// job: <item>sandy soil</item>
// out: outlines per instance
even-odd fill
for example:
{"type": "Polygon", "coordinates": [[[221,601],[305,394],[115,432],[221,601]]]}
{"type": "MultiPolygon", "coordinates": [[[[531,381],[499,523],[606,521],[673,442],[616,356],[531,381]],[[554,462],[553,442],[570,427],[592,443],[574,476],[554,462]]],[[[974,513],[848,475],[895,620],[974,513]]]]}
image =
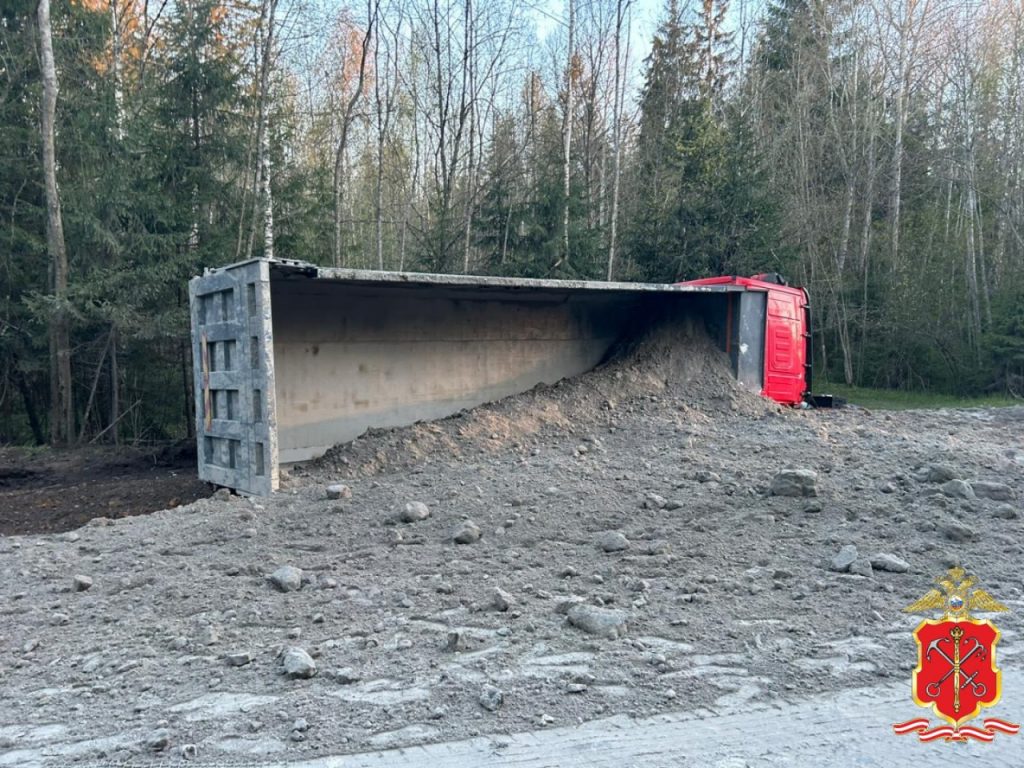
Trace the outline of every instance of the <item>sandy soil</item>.
{"type": "Polygon", "coordinates": [[[952,563],[962,563],[1014,611],[1001,616],[1003,667],[1021,665],[1024,466],[1024,409],[872,413],[862,410],[787,412],[726,385],[720,360],[710,351],[674,357],[654,343],[597,373],[434,424],[369,435],[290,475],[283,491],[268,500],[219,496],[143,517],[99,519],[71,533],[0,538],[0,766],[80,764],[257,764],[573,724],[617,714],[640,718],[661,712],[725,711],[909,677],[916,653],[909,632],[917,620],[900,612],[952,563]],[[772,482],[787,467],[814,471],[817,496],[773,496],[772,482]],[[312,678],[289,678],[282,663],[291,647],[307,651],[316,667],[312,678]],[[301,588],[284,593],[267,578],[284,565],[301,570],[301,588]],[[832,559],[846,545],[856,545],[860,574],[834,571],[832,559]],[[907,573],[866,568],[881,553],[906,561],[907,573]],[[452,537],[470,519],[481,533],[477,541],[459,545],[452,537]],[[401,522],[408,503],[424,503],[431,514],[416,522],[401,522]],[[342,482],[352,497],[328,500],[327,485],[342,482]]]}

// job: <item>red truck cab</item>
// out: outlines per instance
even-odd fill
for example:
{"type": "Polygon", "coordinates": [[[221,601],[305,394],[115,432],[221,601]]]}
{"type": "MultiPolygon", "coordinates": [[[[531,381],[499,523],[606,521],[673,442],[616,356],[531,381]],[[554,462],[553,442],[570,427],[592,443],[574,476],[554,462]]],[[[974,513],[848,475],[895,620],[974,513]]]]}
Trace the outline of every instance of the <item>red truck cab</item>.
{"type": "Polygon", "coordinates": [[[811,385],[810,302],[805,288],[790,286],[776,274],[760,274],[750,277],[726,276],[687,281],[678,284],[694,286],[733,286],[741,290],[729,294],[722,332],[725,350],[730,356],[738,379],[747,386],[780,403],[790,405],[800,404],[808,397],[811,385]]]}

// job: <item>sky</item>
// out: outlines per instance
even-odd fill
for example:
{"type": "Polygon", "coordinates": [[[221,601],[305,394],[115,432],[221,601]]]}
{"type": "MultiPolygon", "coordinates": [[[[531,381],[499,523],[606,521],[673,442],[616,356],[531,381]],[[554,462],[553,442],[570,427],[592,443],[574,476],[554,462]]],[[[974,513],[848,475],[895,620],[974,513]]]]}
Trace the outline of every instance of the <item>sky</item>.
{"type": "MultiPolygon", "coordinates": [[[[632,15],[631,58],[634,62],[639,61],[646,57],[649,51],[652,39],[665,4],[665,0],[632,0],[631,7],[632,15]]],[[[534,9],[532,13],[536,21],[538,37],[543,40],[560,25],[565,23],[567,9],[566,0],[527,0],[527,4],[534,9]]],[[[577,0],[577,8],[588,0],[577,0]]]]}

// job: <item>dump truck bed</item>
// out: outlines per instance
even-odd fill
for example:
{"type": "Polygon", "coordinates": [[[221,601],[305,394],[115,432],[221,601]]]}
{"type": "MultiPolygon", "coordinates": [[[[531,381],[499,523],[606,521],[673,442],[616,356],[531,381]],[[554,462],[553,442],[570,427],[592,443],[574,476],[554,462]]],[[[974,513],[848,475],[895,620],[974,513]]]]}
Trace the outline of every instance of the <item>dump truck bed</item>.
{"type": "Polygon", "coordinates": [[[668,313],[700,316],[729,351],[737,377],[757,392],[762,382],[760,345],[740,336],[755,332],[765,299],[736,284],[709,285],[621,283],[386,272],[318,267],[304,262],[253,260],[206,272],[190,282],[192,313],[200,477],[212,482],[254,494],[267,494],[276,488],[279,464],[311,459],[373,427],[394,427],[437,418],[587,371],[602,362],[617,343],[668,313]]]}

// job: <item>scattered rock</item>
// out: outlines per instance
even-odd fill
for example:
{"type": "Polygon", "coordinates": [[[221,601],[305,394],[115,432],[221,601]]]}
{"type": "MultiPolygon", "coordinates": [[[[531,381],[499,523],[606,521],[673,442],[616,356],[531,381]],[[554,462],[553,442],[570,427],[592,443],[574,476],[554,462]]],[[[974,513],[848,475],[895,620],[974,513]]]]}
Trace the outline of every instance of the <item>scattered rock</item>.
{"type": "Polygon", "coordinates": [[[579,629],[589,634],[615,639],[623,637],[628,629],[628,617],[626,613],[618,610],[602,608],[586,604],[576,604],[569,608],[567,615],[569,623],[579,629]]]}
{"type": "Polygon", "coordinates": [[[146,746],[153,751],[164,751],[170,746],[171,740],[171,735],[169,730],[165,728],[161,728],[152,732],[146,739],[146,746]]]}
{"type": "Polygon", "coordinates": [[[926,468],[923,474],[923,481],[931,483],[945,483],[957,478],[957,473],[952,467],[942,464],[935,464],[926,468]]]}
{"type": "Polygon", "coordinates": [[[480,528],[471,520],[464,520],[453,533],[453,539],[456,544],[469,544],[474,543],[480,540],[482,534],[480,528]]]}
{"type": "Polygon", "coordinates": [[[75,575],[73,578],[73,591],[78,592],[86,591],[93,586],[93,580],[91,577],[84,575],[75,575]]]}
{"type": "Polygon", "coordinates": [[[605,552],[609,553],[623,551],[629,548],[631,542],[620,531],[607,531],[600,536],[598,540],[598,546],[605,552]]]}
{"type": "Polygon", "coordinates": [[[467,633],[461,630],[454,630],[447,633],[445,650],[449,652],[462,652],[470,649],[472,645],[471,639],[467,633]]]}
{"type": "Polygon", "coordinates": [[[362,678],[360,674],[350,667],[346,667],[328,672],[327,677],[340,685],[349,685],[359,682],[362,678]]]}
{"type": "Polygon", "coordinates": [[[975,481],[970,484],[973,493],[978,497],[996,501],[1011,501],[1013,498],[1013,490],[1007,485],[1002,483],[986,481],[975,481]]]}
{"type": "Polygon", "coordinates": [[[976,498],[975,494],[970,484],[962,480],[954,479],[946,482],[941,486],[941,490],[944,495],[951,498],[970,499],[976,498]]]}
{"type": "Polygon", "coordinates": [[[858,551],[855,545],[849,544],[842,547],[838,553],[831,559],[830,566],[833,571],[840,572],[849,572],[852,565],[858,558],[858,551]]]}
{"type": "Polygon", "coordinates": [[[303,571],[290,565],[286,565],[279,568],[267,577],[272,584],[279,590],[286,593],[299,590],[302,585],[302,581],[303,571]]]}
{"type": "Polygon", "coordinates": [[[879,553],[870,558],[870,564],[874,569],[894,573],[905,573],[909,571],[910,567],[909,563],[902,559],[890,553],[879,553]]]}
{"type": "Polygon", "coordinates": [[[478,698],[478,703],[486,710],[490,712],[495,712],[503,705],[504,695],[501,689],[487,683],[482,689],[478,698]]]}
{"type": "Polygon", "coordinates": [[[969,526],[955,521],[949,521],[938,526],[938,530],[949,539],[954,542],[961,543],[973,540],[976,536],[975,530],[969,526]]]}
{"type": "Polygon", "coordinates": [[[1010,504],[1000,504],[993,512],[993,516],[997,518],[1010,520],[1020,518],[1020,514],[1014,506],[1010,504]]]}
{"type": "Polygon", "coordinates": [[[771,493],[776,496],[797,497],[818,497],[817,480],[817,474],[814,470],[802,469],[784,469],[773,478],[771,485],[771,493]]]}
{"type": "Polygon", "coordinates": [[[248,652],[234,652],[226,655],[225,660],[229,666],[238,667],[244,666],[250,664],[253,660],[253,655],[248,652]]]}
{"type": "Polygon", "coordinates": [[[401,514],[401,518],[402,522],[409,523],[417,522],[427,519],[430,515],[430,511],[426,504],[418,501],[414,501],[406,504],[401,514]]]}
{"type": "Polygon", "coordinates": [[[515,601],[511,594],[495,586],[490,594],[489,607],[493,610],[500,612],[507,612],[515,601]]]}
{"type": "Polygon", "coordinates": [[[299,717],[293,722],[292,729],[293,731],[304,732],[308,730],[309,726],[308,721],[304,718],[299,717]]]}
{"type": "Polygon", "coordinates": [[[352,498],[352,491],[350,487],[344,484],[334,484],[327,486],[326,491],[327,499],[331,500],[348,499],[352,498]]]}
{"type": "Polygon", "coordinates": [[[185,744],[180,747],[179,752],[180,757],[185,760],[192,760],[198,758],[198,747],[194,744],[185,744]]]}
{"type": "Polygon", "coordinates": [[[649,509],[662,509],[667,505],[667,500],[658,494],[654,493],[647,493],[643,503],[643,507],[649,509]]]}
{"type": "Polygon", "coordinates": [[[849,567],[849,573],[869,577],[873,576],[873,569],[870,561],[866,558],[862,558],[858,557],[849,567]]]}
{"type": "Polygon", "coordinates": [[[290,647],[285,652],[282,659],[282,665],[287,676],[294,679],[306,679],[311,678],[317,674],[317,668],[315,662],[309,654],[303,649],[296,647],[290,647]]]}
{"type": "Polygon", "coordinates": [[[645,550],[648,555],[656,556],[669,554],[671,551],[671,543],[665,540],[655,540],[648,543],[645,550]]]}
{"type": "Polygon", "coordinates": [[[586,684],[578,683],[568,683],[565,689],[566,693],[573,694],[578,694],[586,692],[588,690],[588,686],[586,684]]]}
{"type": "Polygon", "coordinates": [[[205,625],[200,629],[198,637],[198,642],[203,645],[208,646],[216,644],[220,641],[220,635],[217,627],[210,625],[205,625]]]}

